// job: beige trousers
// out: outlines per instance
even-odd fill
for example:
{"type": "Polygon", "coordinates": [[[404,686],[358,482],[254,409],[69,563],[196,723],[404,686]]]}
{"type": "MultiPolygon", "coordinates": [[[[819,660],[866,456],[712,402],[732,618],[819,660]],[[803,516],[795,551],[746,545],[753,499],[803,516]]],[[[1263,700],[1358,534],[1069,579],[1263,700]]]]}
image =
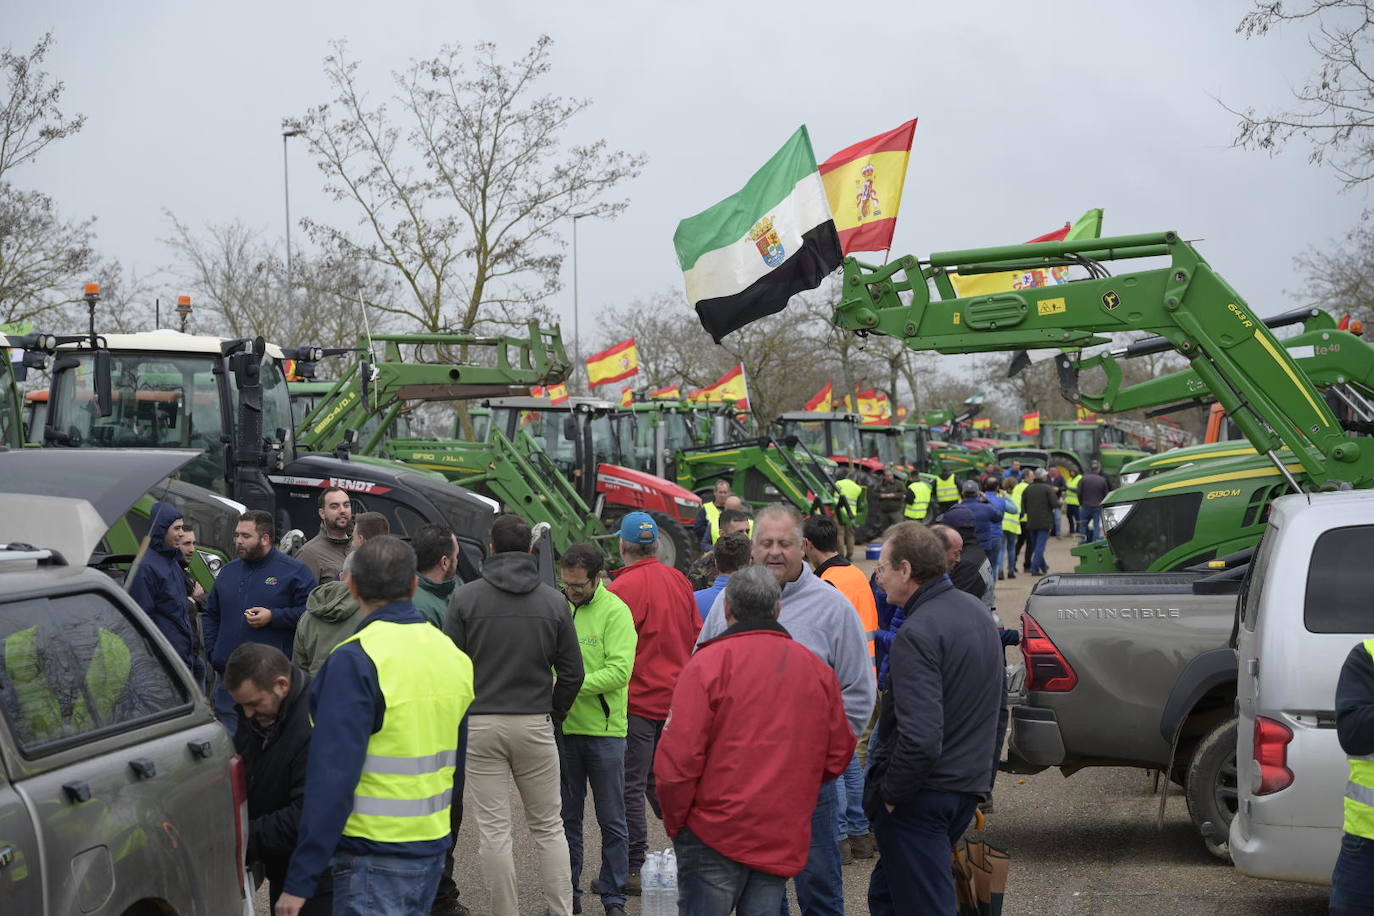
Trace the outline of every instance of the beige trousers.
{"type": "Polygon", "coordinates": [[[561,814],[560,765],[550,716],[542,715],[474,715],[469,718],[466,780],[472,796],[479,835],[479,857],[491,899],[493,916],[518,916],[517,887],[511,836],[510,782],[513,778],[525,811],[528,828],[537,849],[543,894],[550,916],[571,916],[572,898],[570,859],[561,814]]]}

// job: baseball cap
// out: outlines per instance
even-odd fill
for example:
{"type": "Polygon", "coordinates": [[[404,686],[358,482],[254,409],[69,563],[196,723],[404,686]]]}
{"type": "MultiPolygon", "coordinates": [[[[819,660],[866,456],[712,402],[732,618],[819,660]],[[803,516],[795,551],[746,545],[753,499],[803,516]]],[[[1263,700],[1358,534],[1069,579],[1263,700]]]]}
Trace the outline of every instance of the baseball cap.
{"type": "Polygon", "coordinates": [[[636,511],[629,513],[623,517],[618,536],[623,540],[635,543],[652,543],[658,540],[658,528],[652,517],[648,513],[636,511]]]}
{"type": "Polygon", "coordinates": [[[953,507],[940,516],[939,521],[959,531],[976,529],[976,519],[974,515],[969,509],[961,507],[953,507]]]}
{"type": "Polygon", "coordinates": [[[962,485],[961,491],[963,495],[977,495],[981,492],[978,482],[973,480],[966,480],[962,485]]]}

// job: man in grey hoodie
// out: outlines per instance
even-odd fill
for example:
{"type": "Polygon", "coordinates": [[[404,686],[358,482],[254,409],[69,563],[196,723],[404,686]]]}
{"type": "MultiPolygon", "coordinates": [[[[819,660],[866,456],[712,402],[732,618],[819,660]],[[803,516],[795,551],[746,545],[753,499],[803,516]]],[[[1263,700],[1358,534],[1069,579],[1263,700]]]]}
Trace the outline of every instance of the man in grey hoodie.
{"type": "MultiPolygon", "coordinates": [[[[770,505],[756,514],[752,561],[771,570],[782,586],[782,609],[777,621],[797,640],[833,668],[840,683],[846,716],[856,735],[863,734],[875,705],[876,685],[867,637],[852,604],[841,592],[815,575],[802,556],[802,517],[793,507],[785,505],[770,505]]],[[[805,870],[794,879],[799,906],[804,913],[842,914],[844,910],[842,870],[837,835],[837,796],[833,780],[823,783],[813,816],[811,850],[805,870]]],[[[698,646],[726,630],[723,594],[715,601],[700,634],[698,646]]]]}
{"type": "Polygon", "coordinates": [[[511,838],[510,785],[513,778],[525,807],[525,821],[537,848],[544,902],[551,916],[570,916],[572,909],[571,865],[561,814],[560,764],[554,731],[567,715],[585,678],[581,649],[566,598],[541,580],[536,557],[531,552],[531,527],[520,515],[499,515],[491,527],[491,554],[482,565],[481,578],[457,588],[450,599],[443,630],[473,660],[476,698],[469,709],[466,775],[479,832],[479,856],[495,916],[517,916],[518,898],[511,838]]]}

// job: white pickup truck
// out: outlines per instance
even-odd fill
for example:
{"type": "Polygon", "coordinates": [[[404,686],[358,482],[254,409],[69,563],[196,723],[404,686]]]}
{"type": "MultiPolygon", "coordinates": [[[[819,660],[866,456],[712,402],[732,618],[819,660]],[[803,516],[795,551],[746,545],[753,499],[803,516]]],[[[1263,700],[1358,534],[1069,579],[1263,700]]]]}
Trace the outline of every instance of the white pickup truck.
{"type": "Polygon", "coordinates": [[[1285,496],[1275,501],[1241,601],[1237,640],[1238,654],[1237,811],[1230,825],[1229,848],[1235,866],[1248,875],[1328,885],[1341,843],[1347,759],[1336,738],[1334,703],[1338,676],[1352,646],[1374,635],[1374,491],[1364,491],[1285,496]]]}

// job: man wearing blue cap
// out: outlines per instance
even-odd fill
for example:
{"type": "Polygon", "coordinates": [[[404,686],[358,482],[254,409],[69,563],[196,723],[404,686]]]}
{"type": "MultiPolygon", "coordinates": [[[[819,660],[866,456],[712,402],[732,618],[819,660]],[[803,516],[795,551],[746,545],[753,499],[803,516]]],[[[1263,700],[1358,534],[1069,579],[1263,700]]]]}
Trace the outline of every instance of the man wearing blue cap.
{"type": "Polygon", "coordinates": [[[692,654],[702,624],[693,589],[685,575],[657,559],[658,529],[651,515],[643,512],[632,512],[624,516],[619,531],[622,568],[612,573],[611,591],[630,607],[638,638],[628,700],[628,730],[625,755],[625,805],[629,842],[629,879],[627,891],[639,893],[639,872],[646,856],[648,843],[645,797],[661,817],[652,779],[653,760],[680,672],[692,654]]]}

